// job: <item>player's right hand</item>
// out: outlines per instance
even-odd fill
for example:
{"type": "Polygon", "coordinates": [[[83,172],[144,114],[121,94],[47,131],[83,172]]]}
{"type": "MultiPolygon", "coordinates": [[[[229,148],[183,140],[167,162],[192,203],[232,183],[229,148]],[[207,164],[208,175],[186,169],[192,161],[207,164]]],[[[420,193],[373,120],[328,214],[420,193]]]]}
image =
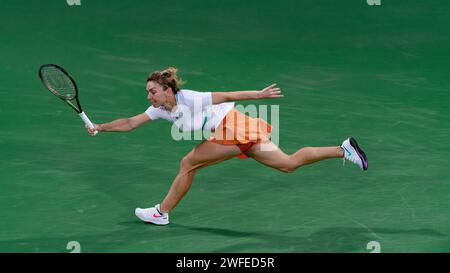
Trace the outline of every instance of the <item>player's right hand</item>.
{"type": "Polygon", "coordinates": [[[85,127],[90,135],[93,136],[97,135],[96,134],[95,132],[97,131],[98,133],[100,130],[100,125],[94,124],[93,123],[94,128],[92,129],[90,129],[86,124],[85,127]]]}

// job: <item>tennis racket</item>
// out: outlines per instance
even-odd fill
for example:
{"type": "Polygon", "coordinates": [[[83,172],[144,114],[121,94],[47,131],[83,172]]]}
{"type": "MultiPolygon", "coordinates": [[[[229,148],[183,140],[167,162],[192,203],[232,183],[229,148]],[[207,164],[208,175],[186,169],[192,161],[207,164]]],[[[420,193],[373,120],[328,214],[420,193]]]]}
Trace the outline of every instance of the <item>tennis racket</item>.
{"type": "MultiPolygon", "coordinates": [[[[95,129],[92,123],[83,111],[80,104],[78,96],[78,89],[76,84],[73,78],[69,74],[66,70],[59,66],[54,64],[45,64],[40,67],[39,72],[39,76],[44,86],[56,96],[64,101],[75,110],[84,122],[90,129],[95,129]]],[[[95,131],[94,133],[95,135],[99,132],[95,131]]]]}

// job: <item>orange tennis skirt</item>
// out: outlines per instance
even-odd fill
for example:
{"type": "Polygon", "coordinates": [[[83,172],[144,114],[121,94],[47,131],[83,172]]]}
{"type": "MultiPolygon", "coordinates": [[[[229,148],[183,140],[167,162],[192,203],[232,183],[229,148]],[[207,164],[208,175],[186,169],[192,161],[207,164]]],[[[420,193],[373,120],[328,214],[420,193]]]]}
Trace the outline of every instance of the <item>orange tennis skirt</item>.
{"type": "Polygon", "coordinates": [[[242,159],[250,158],[245,152],[257,143],[268,141],[270,138],[270,134],[272,130],[272,126],[261,118],[252,118],[240,112],[235,108],[233,108],[226,115],[219,126],[215,130],[213,134],[207,140],[224,145],[237,145],[242,153],[235,156],[242,159]]]}

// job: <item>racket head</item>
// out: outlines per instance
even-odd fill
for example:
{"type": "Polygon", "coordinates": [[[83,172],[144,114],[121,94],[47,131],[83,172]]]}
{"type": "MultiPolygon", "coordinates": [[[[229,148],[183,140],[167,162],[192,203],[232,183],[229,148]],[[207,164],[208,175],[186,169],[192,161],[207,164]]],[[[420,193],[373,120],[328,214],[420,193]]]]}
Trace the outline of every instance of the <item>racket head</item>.
{"type": "Polygon", "coordinates": [[[51,92],[56,96],[63,100],[70,101],[77,97],[78,93],[78,89],[76,84],[74,80],[64,68],[55,64],[45,64],[40,67],[39,72],[39,76],[41,81],[47,89],[51,92]]]}

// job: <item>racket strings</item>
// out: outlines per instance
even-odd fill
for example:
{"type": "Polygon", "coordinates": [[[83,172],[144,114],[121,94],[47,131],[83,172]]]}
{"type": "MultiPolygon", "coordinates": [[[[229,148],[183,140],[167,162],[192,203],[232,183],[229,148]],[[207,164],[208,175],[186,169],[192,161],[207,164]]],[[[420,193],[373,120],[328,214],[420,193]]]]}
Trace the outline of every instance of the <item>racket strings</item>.
{"type": "Polygon", "coordinates": [[[76,89],[73,83],[68,76],[58,69],[54,67],[46,67],[42,72],[43,79],[48,88],[56,95],[63,98],[68,99],[73,99],[76,95],[76,89]]]}

